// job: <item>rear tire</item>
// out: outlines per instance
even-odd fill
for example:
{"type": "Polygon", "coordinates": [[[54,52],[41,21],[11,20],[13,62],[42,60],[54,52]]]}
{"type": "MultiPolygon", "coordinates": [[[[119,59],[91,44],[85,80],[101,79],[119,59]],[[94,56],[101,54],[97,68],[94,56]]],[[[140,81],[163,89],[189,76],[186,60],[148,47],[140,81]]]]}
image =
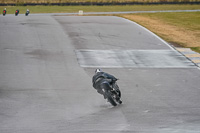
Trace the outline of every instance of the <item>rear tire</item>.
{"type": "Polygon", "coordinates": [[[114,106],[117,106],[117,104],[114,99],[113,100],[112,93],[109,91],[106,93],[108,101],[114,106]]]}

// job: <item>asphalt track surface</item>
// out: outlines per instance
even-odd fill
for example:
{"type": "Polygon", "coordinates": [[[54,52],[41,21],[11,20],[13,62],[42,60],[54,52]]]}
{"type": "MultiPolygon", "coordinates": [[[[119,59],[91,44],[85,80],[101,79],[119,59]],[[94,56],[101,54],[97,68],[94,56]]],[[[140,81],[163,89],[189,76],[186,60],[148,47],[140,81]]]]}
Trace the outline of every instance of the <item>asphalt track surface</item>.
{"type": "Polygon", "coordinates": [[[35,16],[8,16],[6,17],[0,16],[0,133],[108,133],[195,133],[200,133],[200,69],[180,53],[175,50],[164,41],[149,31],[135,23],[119,17],[103,16],[35,16]],[[122,96],[123,104],[114,108],[102,98],[92,87],[91,79],[96,67],[101,67],[105,71],[114,75],[119,79],[118,84],[122,92],[122,96]]]}

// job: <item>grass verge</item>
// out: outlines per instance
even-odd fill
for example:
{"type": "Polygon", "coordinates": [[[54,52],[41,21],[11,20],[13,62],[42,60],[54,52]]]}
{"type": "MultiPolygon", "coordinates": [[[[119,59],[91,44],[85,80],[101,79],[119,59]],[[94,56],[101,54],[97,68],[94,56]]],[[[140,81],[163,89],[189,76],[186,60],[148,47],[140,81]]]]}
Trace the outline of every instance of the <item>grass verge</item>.
{"type": "Polygon", "coordinates": [[[25,13],[26,9],[29,9],[31,13],[72,13],[80,11],[78,10],[82,10],[85,12],[107,12],[126,11],[144,11],[169,10],[189,10],[200,9],[200,6],[198,5],[127,5],[125,6],[0,6],[0,10],[4,11],[2,10],[5,8],[7,8],[7,13],[10,14],[14,14],[15,10],[18,9],[20,10],[20,13],[25,13]]]}
{"type": "Polygon", "coordinates": [[[44,3],[48,4],[55,3],[62,3],[60,4],[66,3],[70,4],[75,3],[90,3],[88,4],[96,3],[100,4],[105,3],[115,4],[120,3],[125,3],[136,2],[145,4],[150,3],[169,3],[173,2],[177,3],[182,2],[199,2],[199,0],[0,0],[0,3],[8,4],[9,3],[21,4],[30,3],[38,3],[36,4],[44,3]]]}
{"type": "Polygon", "coordinates": [[[175,46],[192,48],[193,50],[199,52],[200,54],[200,12],[182,12],[178,13],[154,13],[136,14],[120,15],[120,16],[136,22],[150,30],[168,42],[175,46]]]}
{"type": "Polygon", "coordinates": [[[191,48],[194,52],[195,51],[199,53],[200,53],[200,47],[193,47],[191,48]]]}

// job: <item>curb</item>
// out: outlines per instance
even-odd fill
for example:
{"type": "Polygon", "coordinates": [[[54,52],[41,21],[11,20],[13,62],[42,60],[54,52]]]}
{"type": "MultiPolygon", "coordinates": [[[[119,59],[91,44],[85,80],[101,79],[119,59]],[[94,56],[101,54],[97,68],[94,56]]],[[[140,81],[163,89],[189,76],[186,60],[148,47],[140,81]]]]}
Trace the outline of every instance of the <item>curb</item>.
{"type": "Polygon", "coordinates": [[[190,48],[179,48],[175,47],[176,50],[181,53],[195,64],[196,64],[196,66],[200,67],[200,54],[191,50],[190,48]]]}

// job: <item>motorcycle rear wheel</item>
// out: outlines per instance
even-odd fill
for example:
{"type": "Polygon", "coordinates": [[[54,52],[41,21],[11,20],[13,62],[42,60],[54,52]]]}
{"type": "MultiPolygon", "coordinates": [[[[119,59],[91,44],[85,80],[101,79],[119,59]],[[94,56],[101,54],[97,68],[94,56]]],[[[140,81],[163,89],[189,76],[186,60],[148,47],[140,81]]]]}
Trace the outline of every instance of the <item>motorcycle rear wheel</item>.
{"type": "Polygon", "coordinates": [[[113,106],[117,106],[117,104],[111,92],[109,90],[106,94],[107,96],[108,102],[110,102],[113,106]]]}

